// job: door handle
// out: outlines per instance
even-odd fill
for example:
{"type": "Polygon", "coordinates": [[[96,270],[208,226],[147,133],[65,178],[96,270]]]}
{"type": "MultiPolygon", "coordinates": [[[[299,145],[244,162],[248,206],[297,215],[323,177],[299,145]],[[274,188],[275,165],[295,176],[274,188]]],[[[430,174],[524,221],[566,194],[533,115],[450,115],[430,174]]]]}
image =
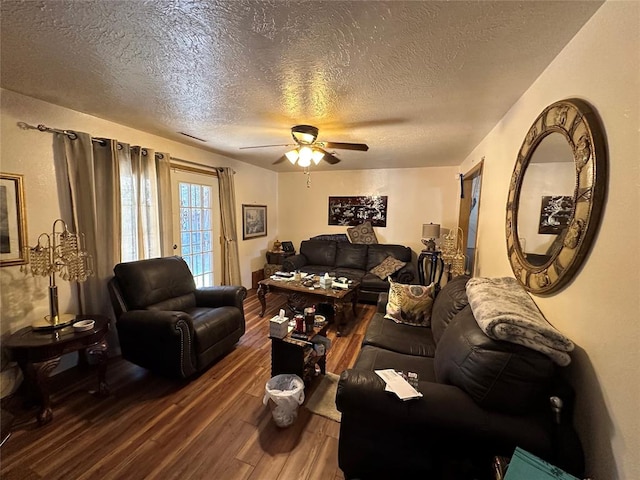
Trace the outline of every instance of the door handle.
{"type": "Polygon", "coordinates": [[[177,244],[173,244],[172,248],[174,249],[172,250],[177,250],[177,244]]]}

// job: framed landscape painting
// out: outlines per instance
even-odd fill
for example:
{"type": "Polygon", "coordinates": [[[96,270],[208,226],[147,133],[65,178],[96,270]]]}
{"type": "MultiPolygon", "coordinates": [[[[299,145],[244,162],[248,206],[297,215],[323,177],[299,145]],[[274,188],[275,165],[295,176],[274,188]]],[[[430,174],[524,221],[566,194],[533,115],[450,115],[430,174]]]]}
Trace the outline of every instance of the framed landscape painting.
{"type": "Polygon", "coordinates": [[[6,266],[27,264],[26,251],[27,243],[26,222],[23,183],[23,175],[4,173],[0,173],[0,266],[6,266]]]}
{"type": "Polygon", "coordinates": [[[243,240],[265,236],[267,235],[267,205],[248,205],[242,204],[243,230],[243,240]]]}

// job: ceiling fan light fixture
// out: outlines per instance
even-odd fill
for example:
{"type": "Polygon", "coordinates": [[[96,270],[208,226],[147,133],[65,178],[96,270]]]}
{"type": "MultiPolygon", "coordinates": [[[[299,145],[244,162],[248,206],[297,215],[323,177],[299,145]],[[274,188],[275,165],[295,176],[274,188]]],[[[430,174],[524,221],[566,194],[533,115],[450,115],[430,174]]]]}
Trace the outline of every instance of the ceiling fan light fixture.
{"type": "Polygon", "coordinates": [[[299,149],[298,165],[302,167],[306,167],[310,166],[313,155],[313,152],[311,148],[307,146],[304,146],[299,149]]]}
{"type": "Polygon", "coordinates": [[[299,150],[295,149],[285,153],[286,158],[289,160],[292,165],[295,165],[296,161],[297,161],[299,156],[298,151],[299,150]]]}
{"type": "Polygon", "coordinates": [[[324,152],[317,150],[314,149],[312,152],[312,159],[315,165],[318,165],[321,160],[322,160],[324,156],[324,152]]]}
{"type": "Polygon", "coordinates": [[[292,127],[291,131],[293,139],[299,144],[304,145],[309,145],[314,143],[318,135],[318,128],[308,125],[297,125],[292,127]]]}

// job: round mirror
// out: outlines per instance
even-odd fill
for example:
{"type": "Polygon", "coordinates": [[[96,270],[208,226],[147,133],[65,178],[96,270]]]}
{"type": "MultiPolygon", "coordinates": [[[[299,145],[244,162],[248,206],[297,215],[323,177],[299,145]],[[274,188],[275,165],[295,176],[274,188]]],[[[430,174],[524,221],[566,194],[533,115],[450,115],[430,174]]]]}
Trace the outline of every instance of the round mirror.
{"type": "Polygon", "coordinates": [[[545,109],[532,125],[520,149],[512,176],[507,207],[506,227],[508,255],[516,278],[530,291],[537,293],[550,293],[561,287],[575,274],[587,252],[596,230],[603,205],[606,185],[606,154],[602,132],[597,116],[585,102],[573,99],[554,103],[545,109]]]}

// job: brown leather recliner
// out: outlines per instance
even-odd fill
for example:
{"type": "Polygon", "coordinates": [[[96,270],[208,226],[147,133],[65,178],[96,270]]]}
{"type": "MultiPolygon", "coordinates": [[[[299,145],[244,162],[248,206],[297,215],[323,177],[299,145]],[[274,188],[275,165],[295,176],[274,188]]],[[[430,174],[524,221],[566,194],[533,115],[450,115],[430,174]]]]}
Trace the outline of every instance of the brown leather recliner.
{"type": "Polygon", "coordinates": [[[196,288],[192,273],[183,259],[179,257],[165,257],[117,264],[114,268],[115,276],[109,282],[108,286],[117,321],[116,325],[123,358],[161,375],[186,378],[209,367],[214,361],[232,349],[245,332],[245,321],[243,305],[247,292],[243,286],[223,286],[196,288]]]}

